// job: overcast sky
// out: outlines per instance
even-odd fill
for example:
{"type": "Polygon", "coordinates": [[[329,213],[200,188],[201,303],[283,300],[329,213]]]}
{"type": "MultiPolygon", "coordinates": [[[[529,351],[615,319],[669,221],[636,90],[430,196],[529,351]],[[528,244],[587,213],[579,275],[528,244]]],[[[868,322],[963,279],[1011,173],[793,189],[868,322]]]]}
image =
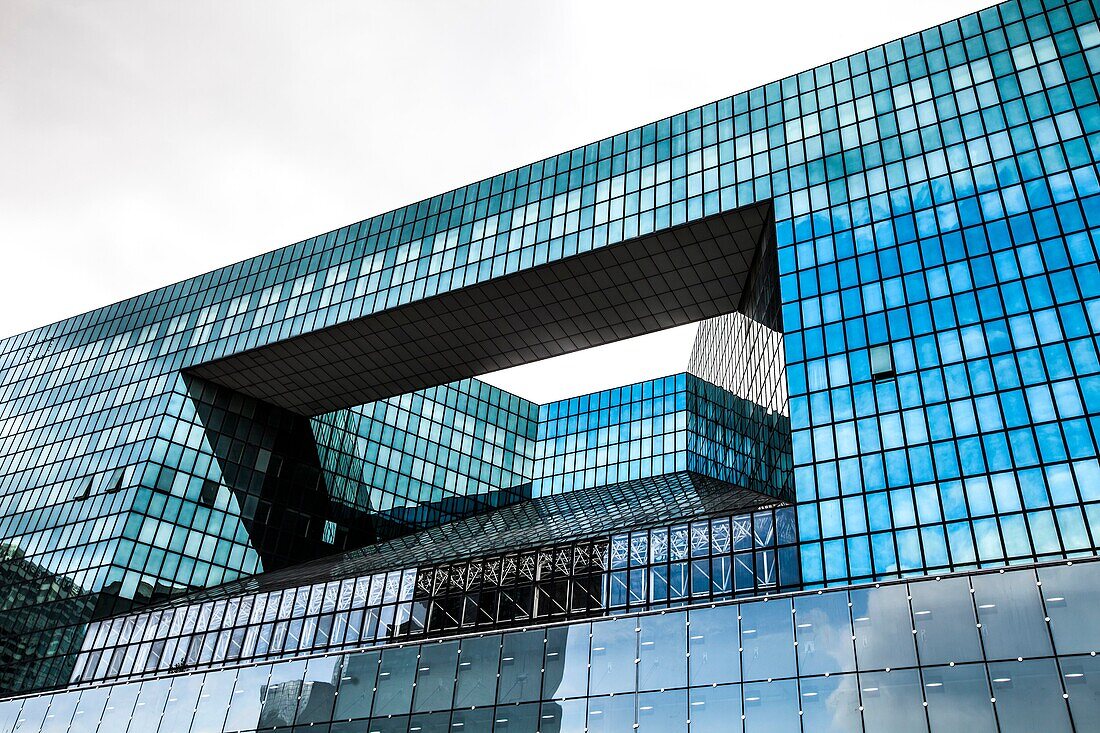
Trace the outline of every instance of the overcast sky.
{"type": "MultiPolygon", "coordinates": [[[[765,2],[438,1],[163,2],[95,0],[0,0],[0,337],[17,333],[281,246],[924,28],[991,4],[966,0],[765,2]]],[[[675,361],[649,371],[678,371],[684,366],[675,361]]]]}

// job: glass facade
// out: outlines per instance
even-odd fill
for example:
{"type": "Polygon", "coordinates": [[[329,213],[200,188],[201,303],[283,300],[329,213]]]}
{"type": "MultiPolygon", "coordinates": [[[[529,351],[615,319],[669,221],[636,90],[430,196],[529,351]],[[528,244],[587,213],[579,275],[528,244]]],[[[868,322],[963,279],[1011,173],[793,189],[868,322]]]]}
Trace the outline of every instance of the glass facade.
{"type": "Polygon", "coordinates": [[[379,644],[403,639],[452,635],[478,629],[511,627],[751,596],[800,588],[794,510],[788,507],[726,517],[702,518],[677,524],[530,549],[347,577],[341,580],[302,584],[295,572],[275,590],[233,593],[90,623],[73,672],[72,682],[87,682],[209,667],[223,664],[379,644]]]}
{"type": "Polygon", "coordinates": [[[1090,0],[1009,0],[986,10],[183,282],[0,341],[0,695],[0,730],[228,731],[294,727],[335,731],[888,730],[1090,730],[1100,726],[1096,553],[1100,546],[1100,180],[1100,25],[1090,0]],[[487,371],[692,321],[701,322],[687,372],[540,406],[475,379],[487,371]]]}
{"type": "Polygon", "coordinates": [[[516,631],[454,637],[345,654],[316,656],[76,690],[0,702],[0,731],[72,731],[113,730],[221,732],[284,729],[340,732],[395,731],[657,731],[661,733],[779,731],[980,731],[1093,730],[1100,715],[1100,666],[1097,610],[1100,606],[1100,561],[1051,565],[776,596],[748,602],[717,604],[516,631]]]}

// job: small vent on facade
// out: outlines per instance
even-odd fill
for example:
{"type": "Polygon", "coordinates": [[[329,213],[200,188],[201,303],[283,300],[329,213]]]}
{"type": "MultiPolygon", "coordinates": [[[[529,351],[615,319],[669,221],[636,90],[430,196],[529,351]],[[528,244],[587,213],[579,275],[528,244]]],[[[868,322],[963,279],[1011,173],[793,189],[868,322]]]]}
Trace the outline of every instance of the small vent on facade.
{"type": "Polygon", "coordinates": [[[125,467],[116,469],[111,475],[109,479],[106,483],[105,493],[112,494],[121,491],[124,487],[126,471],[125,467]]]}
{"type": "Polygon", "coordinates": [[[219,482],[208,479],[204,481],[199,498],[201,504],[207,506],[213,506],[215,505],[219,489],[219,482]]]}
{"type": "Polygon", "coordinates": [[[89,498],[94,480],[94,477],[89,477],[85,479],[84,478],[82,486],[73,499],[80,500],[89,498]]]}
{"type": "Polygon", "coordinates": [[[872,377],[875,381],[895,377],[895,371],[892,356],[891,345],[883,345],[875,346],[870,349],[870,364],[872,377]]]}

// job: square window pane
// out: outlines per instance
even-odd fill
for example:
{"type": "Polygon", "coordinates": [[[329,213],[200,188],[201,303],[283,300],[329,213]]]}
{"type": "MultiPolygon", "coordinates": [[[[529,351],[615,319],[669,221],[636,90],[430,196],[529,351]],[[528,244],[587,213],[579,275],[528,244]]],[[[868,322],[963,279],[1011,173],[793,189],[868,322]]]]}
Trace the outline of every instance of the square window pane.
{"type": "Polygon", "coordinates": [[[419,649],[416,645],[406,647],[391,647],[382,651],[378,672],[372,716],[407,714],[410,710],[413,685],[417,664],[417,654],[419,649]]]}
{"type": "Polygon", "coordinates": [[[492,704],[495,697],[500,656],[500,636],[492,636],[469,638],[462,641],[459,655],[455,702],[455,707],[467,707],[492,704]]]}
{"type": "Polygon", "coordinates": [[[258,725],[261,713],[261,704],[269,678],[270,664],[257,667],[242,668],[238,671],[225,724],[225,730],[230,732],[250,730],[254,730],[258,725]]]}
{"type": "Polygon", "coordinates": [[[689,689],[689,712],[691,733],[739,733],[742,729],[742,703],[741,686],[737,684],[714,686],[689,689]]]}
{"type": "Polygon", "coordinates": [[[997,733],[985,664],[966,664],[923,669],[924,694],[928,704],[928,715],[932,731],[966,731],[970,733],[997,733]]]}
{"type": "Polygon", "coordinates": [[[566,698],[585,695],[587,691],[590,628],[588,624],[580,624],[548,629],[542,699],[566,698]]]}
{"type": "Polygon", "coordinates": [[[594,695],[632,691],[636,688],[635,661],[637,657],[637,634],[635,630],[636,619],[623,619],[593,623],[592,628],[590,684],[590,693],[594,695]]]}
{"type": "Polygon", "coordinates": [[[347,655],[342,658],[339,680],[339,694],[336,701],[334,718],[347,720],[369,717],[371,710],[376,682],[380,654],[377,650],[363,653],[347,655]]]}
{"type": "Polygon", "coordinates": [[[1100,563],[1088,563],[1069,566],[1059,566],[1040,568],[1039,573],[1047,615],[1052,619],[1050,624],[1057,654],[1087,653],[1100,650],[1100,563]]]}
{"type": "Polygon", "coordinates": [[[850,592],[857,659],[860,669],[881,669],[916,665],[916,660],[909,603],[905,585],[896,585],[877,588],[855,589],[850,592]]]}
{"type": "Polygon", "coordinates": [[[1086,730],[1100,720],[1100,657],[1086,655],[1060,659],[1059,661],[1066,691],[1069,696],[1069,704],[1072,718],[1078,730],[1086,730]]]}
{"type": "Polygon", "coordinates": [[[774,733],[778,731],[798,731],[800,727],[798,689],[795,680],[774,680],[770,682],[749,683],[743,686],[744,713],[745,717],[744,726],[745,733],[774,733]]]}
{"type": "Polygon", "coordinates": [[[571,731],[583,731],[586,725],[587,699],[574,699],[551,702],[545,702],[541,705],[539,723],[539,733],[567,733],[571,731]]]}
{"type": "Polygon", "coordinates": [[[988,665],[1001,731],[1005,733],[1019,733],[1039,731],[1061,731],[1070,730],[1069,719],[1057,668],[1053,660],[1026,660],[1022,662],[1001,662],[988,665]]]}
{"type": "Polygon", "coordinates": [[[635,694],[619,694],[611,697],[597,697],[589,698],[588,705],[588,733],[633,733],[635,720],[635,694]]]}
{"type": "Polygon", "coordinates": [[[533,701],[539,699],[541,687],[541,672],[545,642],[544,631],[533,632],[508,633],[504,635],[499,679],[498,704],[533,701]]]}
{"type": "Polygon", "coordinates": [[[646,616],[639,619],[640,632],[639,641],[638,690],[654,690],[685,686],[687,682],[686,625],[687,613],[675,613],[666,615],[646,616]]]}
{"type": "Polygon", "coordinates": [[[638,709],[637,714],[638,732],[643,733],[687,733],[688,704],[687,691],[683,689],[639,694],[637,702],[638,709]]]}

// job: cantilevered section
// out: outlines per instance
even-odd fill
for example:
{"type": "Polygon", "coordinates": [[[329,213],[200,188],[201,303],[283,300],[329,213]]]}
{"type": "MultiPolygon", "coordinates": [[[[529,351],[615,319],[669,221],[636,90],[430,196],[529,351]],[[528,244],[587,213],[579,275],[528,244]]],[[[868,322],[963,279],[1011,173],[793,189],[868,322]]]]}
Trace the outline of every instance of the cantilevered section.
{"type": "Polygon", "coordinates": [[[188,372],[302,415],[311,416],[728,313],[738,310],[754,264],[761,256],[775,257],[774,248],[768,247],[773,229],[772,204],[767,201],[624,242],[601,248],[262,347],[191,367],[188,372]]]}

